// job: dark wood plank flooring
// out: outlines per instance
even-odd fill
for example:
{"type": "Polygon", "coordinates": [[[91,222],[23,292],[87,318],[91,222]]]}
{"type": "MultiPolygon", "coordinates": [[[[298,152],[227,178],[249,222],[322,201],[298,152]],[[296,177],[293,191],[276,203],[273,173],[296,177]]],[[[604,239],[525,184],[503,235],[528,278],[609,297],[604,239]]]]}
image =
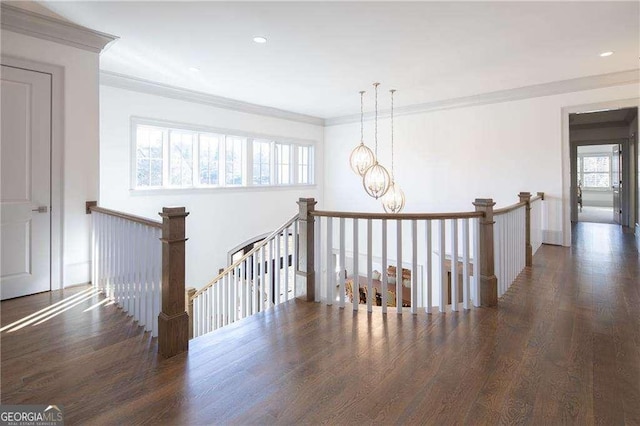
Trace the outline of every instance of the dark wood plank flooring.
{"type": "MultiPolygon", "coordinates": [[[[97,295],[41,324],[1,334],[1,400],[3,404],[64,404],[67,424],[115,425],[146,424],[202,425],[207,424],[595,424],[640,424],[640,257],[634,237],[612,225],[577,224],[573,249],[543,245],[534,260],[534,267],[524,271],[496,309],[474,309],[467,312],[411,316],[358,313],[296,300],[192,341],[189,353],[165,361],[157,356],[157,343],[114,306],[102,306],[83,312],[102,299],[97,295]]],[[[87,289],[76,288],[1,302],[2,326],[87,289]]]]}

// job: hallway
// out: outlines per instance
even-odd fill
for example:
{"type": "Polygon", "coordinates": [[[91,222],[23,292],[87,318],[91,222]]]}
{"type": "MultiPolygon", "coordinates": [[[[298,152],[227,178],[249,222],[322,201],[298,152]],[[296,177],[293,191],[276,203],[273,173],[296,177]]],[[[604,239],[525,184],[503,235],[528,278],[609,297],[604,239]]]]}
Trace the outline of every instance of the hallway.
{"type": "MultiPolygon", "coordinates": [[[[500,301],[499,308],[433,315],[353,314],[349,309],[292,301],[190,342],[190,352],[165,361],[156,356],[156,342],[111,304],[84,311],[100,302],[102,296],[94,296],[42,324],[0,334],[2,404],[50,403],[64,405],[67,424],[133,424],[144,423],[190,425],[213,424],[387,424],[391,423],[456,424],[640,424],[640,256],[635,238],[612,225],[581,223],[574,226],[574,248],[543,245],[534,258],[534,268],[525,270],[500,301]]],[[[63,298],[60,291],[2,302],[1,327],[63,298]]],[[[64,298],[88,289],[84,287],[65,291],[64,298]]]]}

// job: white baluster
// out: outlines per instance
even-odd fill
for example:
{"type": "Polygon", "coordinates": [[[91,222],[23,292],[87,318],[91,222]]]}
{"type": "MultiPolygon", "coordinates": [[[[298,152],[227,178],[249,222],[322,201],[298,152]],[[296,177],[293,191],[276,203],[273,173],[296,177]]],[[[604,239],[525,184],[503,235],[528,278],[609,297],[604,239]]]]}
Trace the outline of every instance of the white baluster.
{"type": "Polygon", "coordinates": [[[272,304],[276,297],[273,295],[274,287],[274,276],[275,278],[274,269],[274,241],[270,239],[269,244],[269,253],[266,267],[267,279],[266,287],[267,289],[267,296],[266,307],[269,308],[272,304]]]}
{"type": "Polygon", "coordinates": [[[458,311],[458,298],[459,300],[458,291],[458,246],[457,223],[457,219],[451,219],[451,274],[450,272],[451,279],[451,307],[452,311],[458,311]]]}
{"type": "Polygon", "coordinates": [[[439,249],[440,257],[439,255],[440,263],[440,295],[439,308],[440,312],[445,312],[447,301],[447,275],[445,267],[445,261],[446,237],[445,232],[446,228],[446,224],[444,219],[440,219],[440,228],[439,249]]]}
{"type": "Polygon", "coordinates": [[[345,302],[345,273],[346,269],[345,242],[345,219],[340,217],[339,224],[339,262],[340,270],[338,271],[339,275],[339,304],[340,308],[344,308],[345,302]]]}
{"type": "Polygon", "coordinates": [[[376,296],[373,295],[372,276],[372,238],[373,240],[372,220],[367,218],[367,311],[372,313],[372,298],[376,296]]]}
{"type": "Polygon", "coordinates": [[[299,251],[299,222],[297,218],[294,222],[293,234],[292,238],[293,246],[292,261],[293,283],[292,282],[293,289],[293,293],[292,298],[298,297],[296,281],[297,279],[296,272],[298,267],[299,251]]]}
{"type": "Polygon", "coordinates": [[[275,237],[275,251],[272,264],[274,265],[275,281],[275,293],[274,304],[278,304],[281,303],[281,295],[282,291],[281,286],[281,260],[282,256],[281,251],[281,234],[277,234],[275,237]]]}
{"type": "MultiPolygon", "coordinates": [[[[387,299],[388,293],[388,237],[387,220],[383,218],[381,222],[382,240],[382,245],[381,286],[380,284],[381,297],[382,313],[387,314],[387,307],[388,303],[387,299]]],[[[375,300],[375,291],[369,290],[367,297],[367,302],[371,301],[372,304],[375,300]]],[[[371,267],[369,267],[370,271],[371,267]]]]}
{"type": "Polygon", "coordinates": [[[480,293],[480,255],[481,257],[480,248],[479,234],[480,218],[474,218],[473,221],[474,248],[473,269],[474,280],[473,299],[474,306],[478,307],[481,306],[480,293]]]}
{"type": "Polygon", "coordinates": [[[315,302],[320,302],[322,298],[322,293],[321,289],[322,285],[322,273],[321,275],[322,267],[321,242],[322,238],[321,217],[316,217],[314,223],[315,230],[314,235],[315,249],[314,247],[315,280],[315,302]]]}
{"type": "Polygon", "coordinates": [[[289,291],[290,281],[289,277],[290,273],[289,258],[289,241],[290,229],[288,226],[283,232],[283,237],[284,253],[283,260],[284,282],[284,301],[290,300],[290,293],[289,291]]]}
{"type": "Polygon", "coordinates": [[[247,315],[247,296],[248,284],[247,275],[248,271],[247,266],[247,260],[245,259],[241,264],[240,280],[241,302],[241,310],[240,312],[241,318],[245,318],[247,315]]]}
{"type": "Polygon", "coordinates": [[[258,270],[259,260],[259,255],[260,251],[258,249],[252,256],[253,267],[252,270],[252,300],[253,298],[252,307],[252,313],[255,314],[259,311],[259,297],[260,293],[259,284],[259,274],[258,270]]]}
{"type": "MultiPolygon", "coordinates": [[[[402,272],[403,268],[402,259],[402,223],[401,219],[396,221],[397,227],[397,256],[396,279],[396,299],[397,313],[401,315],[403,310],[402,305],[403,297],[402,299],[403,291],[402,272]]],[[[385,288],[383,291],[387,289],[385,288]]]]}
{"type": "Polygon", "coordinates": [[[353,273],[352,286],[353,308],[354,312],[358,310],[359,300],[359,235],[358,237],[359,229],[359,223],[356,217],[353,221],[353,273]]]}
{"type": "Polygon", "coordinates": [[[263,311],[266,309],[265,302],[265,296],[267,293],[267,289],[268,285],[266,283],[265,278],[266,272],[265,274],[266,265],[267,261],[266,260],[265,251],[266,249],[264,245],[260,249],[260,272],[259,295],[260,302],[259,307],[259,311],[263,311]]]}
{"type": "Polygon", "coordinates": [[[432,295],[432,256],[433,252],[432,245],[432,220],[425,220],[425,232],[426,268],[425,284],[426,288],[425,299],[425,312],[431,315],[433,306],[432,295]]]}
{"type": "Polygon", "coordinates": [[[417,226],[417,222],[415,219],[411,221],[412,243],[412,260],[411,283],[411,306],[410,310],[412,314],[417,314],[419,296],[418,293],[418,267],[417,263],[418,253],[417,226]]]}
{"type": "Polygon", "coordinates": [[[470,297],[469,270],[469,219],[465,218],[462,223],[463,255],[462,261],[463,261],[462,269],[463,271],[463,309],[467,310],[470,309],[469,303],[470,297]]]}
{"type": "Polygon", "coordinates": [[[327,243],[326,252],[327,263],[326,268],[326,272],[327,286],[326,291],[327,305],[333,305],[335,298],[334,294],[335,286],[335,268],[333,262],[333,256],[332,249],[333,241],[332,218],[327,216],[327,222],[326,239],[327,243]]]}

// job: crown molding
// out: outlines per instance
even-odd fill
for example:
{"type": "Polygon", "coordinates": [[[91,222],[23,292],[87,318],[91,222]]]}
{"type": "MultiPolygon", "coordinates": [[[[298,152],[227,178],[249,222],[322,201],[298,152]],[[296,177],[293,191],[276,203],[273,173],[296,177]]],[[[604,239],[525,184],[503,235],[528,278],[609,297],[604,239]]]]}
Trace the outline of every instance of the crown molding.
{"type": "Polygon", "coordinates": [[[259,115],[320,126],[324,126],[324,119],[317,117],[301,114],[266,106],[259,105],[201,92],[155,82],[131,76],[108,71],[100,71],[100,84],[118,88],[185,101],[203,104],[210,106],[251,114],[259,115]]]}
{"type": "Polygon", "coordinates": [[[29,11],[1,2],[0,24],[0,28],[38,38],[56,42],[96,53],[100,53],[108,44],[119,38],[109,34],[100,32],[68,22],[29,11]]]}
{"type": "MultiPolygon", "coordinates": [[[[624,71],[577,78],[498,91],[463,97],[399,107],[394,109],[394,116],[417,114],[443,110],[460,108],[547,96],[635,83],[640,82],[640,69],[624,71]]],[[[356,122],[360,122],[360,114],[355,114],[324,119],[326,127],[356,122]]],[[[378,111],[378,117],[390,117],[390,110],[378,111]]],[[[375,113],[365,113],[365,120],[372,120],[375,113]]]]}

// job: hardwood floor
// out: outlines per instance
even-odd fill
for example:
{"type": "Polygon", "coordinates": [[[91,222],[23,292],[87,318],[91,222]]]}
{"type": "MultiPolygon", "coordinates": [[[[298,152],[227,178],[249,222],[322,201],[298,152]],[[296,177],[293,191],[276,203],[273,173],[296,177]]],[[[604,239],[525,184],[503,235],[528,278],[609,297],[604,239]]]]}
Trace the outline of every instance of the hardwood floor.
{"type": "MultiPolygon", "coordinates": [[[[0,333],[2,404],[63,404],[67,424],[165,424],[188,425],[215,424],[576,424],[640,424],[640,257],[634,237],[611,225],[580,223],[575,228],[574,248],[543,246],[534,259],[534,267],[523,272],[496,309],[476,309],[466,312],[427,316],[366,314],[296,300],[191,341],[189,353],[165,361],[156,356],[156,342],[113,305],[83,311],[101,300],[99,296],[91,296],[74,307],[38,325],[0,333]]],[[[77,289],[41,294],[1,303],[1,327],[87,289],[77,289]]]]}

